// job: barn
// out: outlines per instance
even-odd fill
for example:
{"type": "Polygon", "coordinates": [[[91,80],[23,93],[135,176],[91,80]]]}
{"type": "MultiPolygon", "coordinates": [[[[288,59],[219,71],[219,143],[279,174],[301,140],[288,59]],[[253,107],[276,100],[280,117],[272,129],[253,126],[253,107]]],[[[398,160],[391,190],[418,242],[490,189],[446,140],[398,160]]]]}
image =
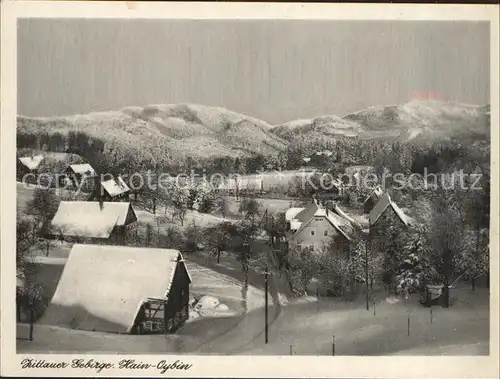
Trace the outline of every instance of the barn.
{"type": "Polygon", "coordinates": [[[126,239],[127,235],[133,231],[136,225],[137,217],[130,203],[120,202],[107,202],[61,201],[54,217],[51,222],[51,229],[50,233],[52,237],[71,242],[104,243],[121,243],[126,239]]]}
{"type": "Polygon", "coordinates": [[[71,251],[52,299],[39,323],[81,330],[121,333],[168,333],[173,332],[185,323],[189,316],[189,290],[191,279],[181,253],[177,250],[103,245],[89,245],[75,244],[71,251]]]}
{"type": "Polygon", "coordinates": [[[129,201],[131,191],[129,187],[121,177],[114,178],[107,180],[100,181],[97,175],[96,178],[99,183],[96,184],[93,192],[88,200],[91,201],[103,201],[112,202],[129,201]]]}

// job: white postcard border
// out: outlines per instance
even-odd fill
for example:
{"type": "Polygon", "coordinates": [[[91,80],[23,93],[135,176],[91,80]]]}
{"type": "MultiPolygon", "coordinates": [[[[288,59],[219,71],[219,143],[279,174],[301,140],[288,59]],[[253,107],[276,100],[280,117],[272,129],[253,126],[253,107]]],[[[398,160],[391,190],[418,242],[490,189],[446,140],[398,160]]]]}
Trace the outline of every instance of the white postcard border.
{"type": "Polygon", "coordinates": [[[1,192],[1,328],[1,374],[8,376],[110,376],[243,377],[309,377],[380,378],[391,377],[448,378],[472,377],[491,378],[498,377],[498,346],[499,232],[499,111],[499,63],[498,59],[499,25],[498,6],[486,5],[418,5],[364,4],[194,3],[88,2],[2,1],[1,24],[1,192]],[[162,360],[170,362],[178,361],[194,365],[188,370],[168,371],[164,373],[154,367],[148,370],[121,370],[116,368],[102,371],[66,368],[58,369],[37,369],[21,370],[20,363],[27,355],[16,355],[15,304],[15,261],[14,257],[15,237],[14,215],[16,211],[15,192],[15,152],[17,95],[16,86],[17,64],[16,58],[17,36],[17,19],[29,17],[60,18],[134,18],[157,19],[176,18],[257,19],[378,20],[489,20],[491,28],[491,152],[492,160],[491,255],[490,357],[347,357],[259,356],[129,355],[41,355],[30,354],[29,358],[69,362],[76,357],[116,363],[124,358],[155,364],[162,360]]]}

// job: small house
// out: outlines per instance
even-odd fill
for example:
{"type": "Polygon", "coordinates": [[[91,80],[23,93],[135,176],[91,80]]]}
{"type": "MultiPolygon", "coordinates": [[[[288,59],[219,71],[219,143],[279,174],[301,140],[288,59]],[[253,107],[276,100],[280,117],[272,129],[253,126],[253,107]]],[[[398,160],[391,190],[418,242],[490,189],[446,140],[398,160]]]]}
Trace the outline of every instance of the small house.
{"type": "Polygon", "coordinates": [[[416,225],[416,221],[405,213],[391,198],[389,194],[385,193],[380,199],[372,210],[369,215],[370,229],[371,236],[378,236],[380,229],[385,229],[389,223],[396,223],[397,226],[405,228],[411,227],[416,225]]]}
{"type": "Polygon", "coordinates": [[[89,198],[89,201],[103,201],[112,202],[129,201],[130,197],[130,189],[121,177],[114,178],[107,180],[101,181],[96,175],[97,182],[93,192],[89,198]]]}
{"type": "Polygon", "coordinates": [[[379,187],[375,187],[365,199],[363,202],[363,207],[365,215],[366,214],[370,213],[371,211],[382,197],[384,195],[384,191],[379,187]]]}
{"type": "Polygon", "coordinates": [[[61,201],[54,217],[51,223],[51,232],[52,237],[62,240],[73,242],[100,243],[112,243],[123,242],[129,233],[133,232],[136,225],[137,217],[130,203],[120,202],[105,202],[67,201],[61,201]]]}
{"type": "Polygon", "coordinates": [[[69,165],[65,172],[65,176],[60,179],[68,179],[72,186],[79,188],[81,188],[86,185],[88,187],[93,185],[95,175],[97,174],[91,165],[87,163],[81,164],[73,164],[69,165]]]}
{"type": "Polygon", "coordinates": [[[189,302],[191,278],[182,255],[179,251],[170,249],[147,248],[120,246],[75,244],[70,253],[54,294],[42,318],[39,323],[80,330],[121,333],[171,333],[183,325],[189,316],[189,302]]]}
{"type": "Polygon", "coordinates": [[[317,250],[321,250],[330,244],[333,238],[339,252],[347,252],[352,238],[352,227],[349,222],[334,212],[322,206],[315,199],[304,208],[291,208],[285,213],[286,229],[286,237],[290,245],[298,245],[304,248],[311,248],[317,250]]]}
{"type": "Polygon", "coordinates": [[[40,166],[44,159],[44,156],[40,155],[35,156],[21,157],[17,159],[17,167],[16,172],[17,176],[17,180],[22,181],[32,182],[36,182],[36,180],[40,166]],[[30,178],[25,177],[29,174],[30,178]]]}

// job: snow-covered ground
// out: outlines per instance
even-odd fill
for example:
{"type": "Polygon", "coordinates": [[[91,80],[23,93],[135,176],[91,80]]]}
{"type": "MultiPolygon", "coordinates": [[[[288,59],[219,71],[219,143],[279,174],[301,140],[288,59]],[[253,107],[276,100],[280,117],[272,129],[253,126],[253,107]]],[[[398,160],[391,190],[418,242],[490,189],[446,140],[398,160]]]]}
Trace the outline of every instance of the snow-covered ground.
{"type": "MultiPolygon", "coordinates": [[[[264,304],[263,291],[251,285],[246,293],[246,304],[244,302],[243,287],[241,282],[227,275],[188,260],[188,269],[193,280],[191,294],[197,296],[204,296],[208,299],[212,298],[222,305],[215,311],[209,306],[205,306],[202,312],[188,322],[173,335],[155,335],[139,336],[71,330],[55,326],[41,325],[35,325],[34,341],[28,341],[28,326],[24,324],[18,324],[18,352],[109,352],[151,353],[172,352],[196,352],[203,348],[210,352],[212,344],[215,344],[217,339],[231,332],[238,334],[237,326],[245,319],[245,304],[247,312],[251,312],[264,304]]],[[[248,341],[253,338],[253,331],[249,329],[248,341]]],[[[260,323],[259,328],[255,329],[257,334],[261,332],[260,323]]],[[[241,340],[241,336],[235,340],[241,340]]]]}
{"type": "Polygon", "coordinates": [[[336,355],[489,355],[489,298],[487,289],[481,288],[474,293],[470,290],[460,290],[456,295],[456,302],[449,308],[433,307],[431,320],[431,310],[421,306],[416,298],[396,302],[381,300],[375,305],[375,313],[372,304],[367,312],[361,299],[352,303],[329,299],[292,301],[283,309],[282,313],[270,329],[269,345],[264,345],[259,343],[249,344],[236,353],[241,354],[272,355],[289,355],[291,345],[294,355],[331,355],[334,335],[336,355]],[[408,317],[410,321],[410,335],[408,335],[408,317]]]}

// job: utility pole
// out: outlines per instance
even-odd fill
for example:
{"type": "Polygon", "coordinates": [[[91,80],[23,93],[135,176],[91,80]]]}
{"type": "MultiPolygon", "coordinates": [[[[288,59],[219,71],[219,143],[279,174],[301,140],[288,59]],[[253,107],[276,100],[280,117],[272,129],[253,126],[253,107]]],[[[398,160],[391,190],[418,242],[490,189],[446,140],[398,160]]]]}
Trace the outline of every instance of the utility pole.
{"type": "Polygon", "coordinates": [[[269,269],[267,265],[266,264],[265,273],[265,344],[269,343],[268,342],[268,279],[269,269]]]}
{"type": "Polygon", "coordinates": [[[366,310],[369,310],[369,290],[368,283],[369,277],[368,250],[372,248],[371,243],[371,234],[372,228],[371,229],[371,224],[370,222],[369,230],[368,243],[366,247],[365,245],[365,285],[366,305],[366,310]]]}

